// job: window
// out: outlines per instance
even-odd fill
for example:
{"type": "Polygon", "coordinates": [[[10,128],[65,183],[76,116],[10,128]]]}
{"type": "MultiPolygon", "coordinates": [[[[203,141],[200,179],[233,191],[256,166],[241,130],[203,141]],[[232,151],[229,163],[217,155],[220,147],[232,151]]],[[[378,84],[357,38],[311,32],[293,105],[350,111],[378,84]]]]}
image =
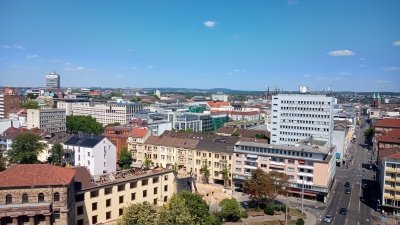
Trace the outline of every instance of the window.
{"type": "Polygon", "coordinates": [[[158,183],[159,181],[159,177],[154,177],[153,179],[153,183],[158,183]]]}
{"type": "Polygon", "coordinates": [[[112,194],[112,187],[107,187],[109,188],[105,188],[104,191],[105,195],[112,194]]]}
{"type": "Polygon", "coordinates": [[[44,202],[44,194],[43,193],[39,193],[38,196],[38,202],[40,203],[44,202]]]}
{"type": "Polygon", "coordinates": [[[146,180],[142,180],[142,186],[147,186],[148,184],[148,179],[144,179],[146,180]]]}
{"type": "Polygon", "coordinates": [[[132,201],[135,200],[136,196],[136,193],[131,193],[131,199],[132,201]]]}
{"type": "Polygon", "coordinates": [[[84,223],[83,219],[81,219],[77,221],[77,225],[84,225],[84,223]]]}
{"type": "Polygon", "coordinates": [[[96,211],[97,209],[97,202],[93,202],[95,203],[92,203],[92,211],[96,211]]]}
{"type": "Polygon", "coordinates": [[[158,190],[158,188],[156,186],[154,189],[154,194],[157,194],[158,190]]]}
{"type": "Polygon", "coordinates": [[[168,175],[165,175],[164,178],[165,181],[169,180],[168,179],[168,175]]]}
{"type": "Polygon", "coordinates": [[[124,196],[119,196],[119,202],[120,204],[124,202],[124,196]]]}
{"type": "Polygon", "coordinates": [[[157,205],[157,198],[153,199],[153,204],[156,205],[157,205]]]}
{"type": "Polygon", "coordinates": [[[110,207],[111,205],[111,199],[107,199],[106,202],[106,207],[110,207]]]}
{"type": "Polygon", "coordinates": [[[54,210],[54,219],[56,220],[60,219],[60,210],[54,210]]]}
{"type": "Polygon", "coordinates": [[[99,191],[97,190],[95,191],[90,192],[90,197],[92,198],[100,196],[99,195],[99,191]]]}
{"type": "Polygon", "coordinates": [[[164,202],[167,202],[168,198],[167,196],[164,196],[164,202]]]}
{"type": "Polygon", "coordinates": [[[168,191],[168,185],[165,185],[164,187],[164,191],[168,191]]]}
{"type": "Polygon", "coordinates": [[[119,208],[119,215],[120,217],[123,213],[123,208],[119,208]]]}
{"type": "Polygon", "coordinates": [[[143,190],[143,197],[147,197],[147,190],[143,190]]]}
{"type": "Polygon", "coordinates": [[[54,200],[53,198],[54,202],[59,202],[60,200],[60,196],[59,192],[55,192],[54,195],[54,200]]]}
{"type": "Polygon", "coordinates": [[[131,182],[130,185],[131,190],[132,189],[137,187],[137,182],[135,181],[136,182],[131,182]]]}
{"type": "Polygon", "coordinates": [[[6,194],[6,204],[12,204],[12,195],[8,194],[7,196],[6,194]]]}
{"type": "Polygon", "coordinates": [[[125,189],[125,184],[121,185],[118,185],[118,192],[126,190],[125,189]]]}
{"type": "Polygon", "coordinates": [[[106,220],[110,219],[111,217],[111,211],[107,211],[109,212],[106,212],[106,220]]]}
{"type": "Polygon", "coordinates": [[[97,214],[96,216],[92,216],[92,224],[96,224],[97,222],[97,214]]]}
{"type": "Polygon", "coordinates": [[[82,215],[83,213],[83,206],[78,206],[77,209],[77,215],[82,215]]]}
{"type": "Polygon", "coordinates": [[[29,202],[29,198],[27,193],[24,193],[22,196],[22,203],[24,204],[29,202]]]}
{"type": "Polygon", "coordinates": [[[84,201],[84,194],[78,194],[80,195],[76,195],[75,200],[75,202],[79,202],[84,201]]]}

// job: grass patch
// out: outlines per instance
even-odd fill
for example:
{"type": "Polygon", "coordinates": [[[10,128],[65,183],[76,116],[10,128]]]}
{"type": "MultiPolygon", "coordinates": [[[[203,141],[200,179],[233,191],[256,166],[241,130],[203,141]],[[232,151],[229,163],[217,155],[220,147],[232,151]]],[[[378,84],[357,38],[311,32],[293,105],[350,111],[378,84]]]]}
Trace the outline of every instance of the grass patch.
{"type": "Polygon", "coordinates": [[[289,208],[288,210],[289,212],[287,213],[291,216],[294,216],[298,218],[302,218],[305,219],[306,217],[305,215],[301,213],[301,210],[294,208],[289,208]]]}

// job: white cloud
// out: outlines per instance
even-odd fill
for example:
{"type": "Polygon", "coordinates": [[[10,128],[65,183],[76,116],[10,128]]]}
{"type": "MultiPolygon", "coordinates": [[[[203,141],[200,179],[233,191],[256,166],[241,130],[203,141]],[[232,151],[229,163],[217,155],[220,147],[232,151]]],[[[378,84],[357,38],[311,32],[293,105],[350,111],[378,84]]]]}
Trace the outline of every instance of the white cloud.
{"type": "Polygon", "coordinates": [[[12,48],[10,46],[6,45],[2,45],[1,47],[5,49],[7,49],[12,48]]]}
{"type": "Polygon", "coordinates": [[[400,67],[396,67],[394,66],[392,67],[387,67],[381,68],[381,70],[388,71],[395,71],[400,70],[400,67]]]}
{"type": "Polygon", "coordinates": [[[210,28],[211,28],[215,27],[216,23],[216,21],[212,21],[208,20],[209,21],[206,21],[203,23],[205,27],[210,28]]]}
{"type": "Polygon", "coordinates": [[[241,71],[238,69],[235,69],[232,71],[237,73],[241,71]]]}
{"type": "Polygon", "coordinates": [[[74,72],[89,72],[96,71],[96,69],[87,68],[82,66],[77,66],[75,67],[65,67],[64,70],[74,72]]]}
{"type": "Polygon", "coordinates": [[[27,49],[22,46],[18,45],[2,45],[1,47],[5,49],[9,49],[13,48],[22,50],[26,50],[27,49]]]}
{"type": "Polygon", "coordinates": [[[336,50],[328,52],[328,55],[336,57],[339,56],[350,56],[355,55],[355,53],[349,50],[345,49],[346,50],[336,50]]]}
{"type": "Polygon", "coordinates": [[[28,59],[32,59],[40,57],[36,54],[31,54],[26,56],[28,59]]]}
{"type": "Polygon", "coordinates": [[[147,69],[153,69],[154,67],[150,65],[149,66],[148,64],[147,69]]]}
{"type": "Polygon", "coordinates": [[[393,44],[395,46],[400,46],[400,40],[396,40],[398,41],[394,41],[393,44]]]}
{"type": "Polygon", "coordinates": [[[358,59],[361,61],[365,61],[367,59],[363,58],[358,59]]]}
{"type": "Polygon", "coordinates": [[[288,0],[288,4],[291,5],[297,5],[299,2],[296,0],[288,0]]]}

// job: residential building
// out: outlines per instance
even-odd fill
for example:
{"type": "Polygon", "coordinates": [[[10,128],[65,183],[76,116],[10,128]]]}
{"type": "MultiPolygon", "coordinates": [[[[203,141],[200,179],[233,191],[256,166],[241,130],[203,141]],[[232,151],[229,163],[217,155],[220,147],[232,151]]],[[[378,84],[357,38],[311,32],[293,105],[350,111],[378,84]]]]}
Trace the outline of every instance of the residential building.
{"type": "Polygon", "coordinates": [[[236,136],[240,137],[253,138],[268,139],[268,144],[269,142],[269,134],[267,131],[257,130],[242,129],[234,127],[223,127],[219,129],[214,132],[218,135],[225,136],[236,136]]]}
{"type": "Polygon", "coordinates": [[[376,140],[381,136],[393,130],[400,130],[400,119],[386,118],[385,119],[381,119],[376,121],[374,125],[375,134],[374,139],[376,140]]]}
{"type": "Polygon", "coordinates": [[[118,156],[123,147],[128,147],[128,138],[133,134],[134,128],[135,127],[125,126],[109,126],[105,128],[104,127],[104,131],[103,135],[109,139],[116,147],[117,151],[118,156]]]}
{"type": "Polygon", "coordinates": [[[335,147],[331,147],[326,141],[318,141],[314,140],[311,142],[303,142],[299,143],[295,146],[280,145],[243,141],[239,141],[235,144],[233,162],[233,179],[235,186],[241,186],[245,180],[251,177],[251,172],[256,169],[259,168],[266,172],[276,171],[284,173],[288,175],[290,188],[288,191],[290,195],[299,197],[303,193],[308,198],[321,201],[325,201],[328,193],[333,183],[336,169],[336,161],[335,157],[336,151],[335,147]]]}
{"type": "Polygon", "coordinates": [[[73,115],[73,109],[72,111],[73,106],[76,106],[89,107],[90,103],[89,103],[88,99],[84,98],[65,98],[57,102],[57,108],[60,109],[65,109],[67,117],[68,116],[73,115]]]}
{"type": "MultiPolygon", "coordinates": [[[[202,132],[203,130],[202,120],[200,119],[198,115],[195,114],[183,113],[176,116],[176,120],[174,122],[173,126],[175,130],[190,130],[194,132],[202,132]]],[[[210,121],[211,123],[211,118],[210,121]]]]}
{"type": "Polygon", "coordinates": [[[354,131],[354,127],[350,121],[346,120],[336,120],[335,119],[334,124],[332,139],[332,144],[336,146],[336,156],[337,164],[338,166],[342,165],[343,160],[348,156],[348,149],[353,139],[354,131]]]}
{"type": "Polygon", "coordinates": [[[9,117],[9,113],[12,111],[19,110],[20,108],[21,103],[27,100],[27,98],[23,96],[19,96],[17,91],[14,89],[6,88],[8,89],[4,90],[2,94],[0,94],[0,119],[5,119],[9,117]]]}
{"type": "Polygon", "coordinates": [[[221,93],[215,93],[217,94],[212,94],[212,101],[228,102],[228,98],[229,96],[225,94],[221,93]]]}
{"type": "Polygon", "coordinates": [[[92,175],[100,175],[105,173],[114,172],[116,171],[116,147],[109,139],[105,137],[100,135],[95,135],[77,134],[72,136],[63,143],[65,148],[65,149],[74,151],[74,160],[75,166],[84,166],[89,170],[92,175]]]}
{"type": "Polygon", "coordinates": [[[92,104],[89,106],[80,105],[76,105],[72,106],[73,115],[78,115],[91,116],[95,118],[97,122],[101,123],[104,126],[115,123],[120,123],[121,125],[125,125],[129,123],[134,117],[135,113],[143,110],[143,104],[139,103],[101,103],[99,104],[92,104]]]}
{"type": "Polygon", "coordinates": [[[322,140],[331,143],[332,139],[333,121],[333,108],[334,98],[329,94],[312,94],[303,91],[302,93],[296,94],[281,94],[273,95],[272,99],[271,138],[271,143],[274,144],[293,145],[302,140],[311,137],[314,139],[322,140]]]}
{"type": "Polygon", "coordinates": [[[161,206],[167,202],[172,196],[175,191],[173,187],[174,177],[172,171],[168,169],[158,168],[151,170],[134,169],[118,171],[97,176],[91,176],[85,168],[80,167],[76,168],[77,173],[75,178],[77,186],[75,201],[75,209],[70,211],[75,212],[76,225],[116,224],[118,219],[123,213],[124,208],[134,203],[140,203],[147,202],[157,206],[161,206]]]}
{"type": "Polygon", "coordinates": [[[53,71],[46,75],[46,90],[59,90],[60,88],[60,75],[53,71]]]}
{"type": "Polygon", "coordinates": [[[5,225],[10,224],[16,225],[28,222],[32,225],[40,224],[53,225],[72,225],[76,224],[74,211],[75,207],[75,184],[74,182],[75,170],[70,168],[65,168],[47,164],[18,164],[12,166],[8,169],[0,173],[0,223],[5,225]]]}
{"type": "Polygon", "coordinates": [[[0,154],[3,155],[3,154],[7,155],[7,151],[9,151],[12,147],[13,140],[23,133],[31,133],[36,135],[40,137],[44,137],[46,133],[42,130],[36,128],[36,129],[19,128],[15,127],[11,126],[13,127],[10,127],[0,134],[0,154]]]}
{"type": "Polygon", "coordinates": [[[29,129],[38,128],[50,133],[55,133],[66,132],[66,113],[65,109],[60,109],[53,108],[49,109],[28,109],[27,112],[27,128],[29,129]]]}
{"type": "Polygon", "coordinates": [[[132,133],[128,138],[128,142],[127,140],[128,145],[128,149],[132,154],[133,159],[137,160],[136,159],[137,157],[136,156],[137,150],[138,148],[142,148],[142,146],[147,139],[151,136],[151,132],[149,128],[145,127],[135,127],[132,133]]]}
{"type": "Polygon", "coordinates": [[[392,148],[380,152],[379,159],[379,182],[380,198],[378,204],[386,212],[390,212],[397,216],[400,216],[400,187],[398,184],[400,181],[400,148],[392,148]]]}
{"type": "Polygon", "coordinates": [[[384,134],[377,138],[377,145],[379,153],[379,155],[381,151],[387,149],[396,148],[400,148],[400,128],[399,130],[395,129],[397,130],[392,130],[385,134],[384,134]]]}

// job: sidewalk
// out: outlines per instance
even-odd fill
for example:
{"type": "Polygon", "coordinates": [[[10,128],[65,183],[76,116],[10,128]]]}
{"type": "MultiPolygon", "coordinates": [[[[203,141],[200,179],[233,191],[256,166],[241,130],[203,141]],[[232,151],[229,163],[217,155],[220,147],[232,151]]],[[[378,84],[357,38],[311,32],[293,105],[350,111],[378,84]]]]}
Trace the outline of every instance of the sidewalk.
{"type": "MultiPolygon", "coordinates": [[[[259,223],[269,221],[274,221],[278,220],[283,221],[285,220],[285,217],[283,213],[280,215],[276,215],[270,216],[268,215],[252,217],[244,218],[243,217],[242,221],[233,223],[234,222],[228,222],[222,224],[226,225],[249,225],[253,223],[259,223]]],[[[313,214],[306,212],[306,214],[305,225],[316,225],[317,223],[317,219],[313,214]]],[[[297,218],[293,217],[293,220],[297,220],[297,218]]]]}

